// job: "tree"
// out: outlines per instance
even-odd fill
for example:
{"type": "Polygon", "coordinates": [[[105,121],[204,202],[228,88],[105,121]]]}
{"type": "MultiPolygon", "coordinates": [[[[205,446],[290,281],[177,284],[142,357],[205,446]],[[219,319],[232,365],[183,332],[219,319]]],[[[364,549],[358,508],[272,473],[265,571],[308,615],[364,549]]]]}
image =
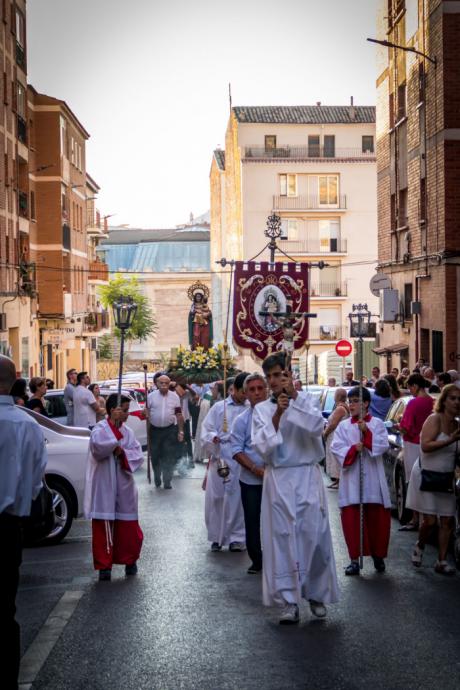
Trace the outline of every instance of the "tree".
{"type": "MultiPolygon", "coordinates": [[[[138,280],[134,277],[126,277],[118,274],[106,285],[100,286],[98,291],[102,305],[107,309],[111,309],[114,302],[121,296],[131,296],[137,305],[137,311],[131,328],[127,330],[125,336],[127,340],[145,340],[156,332],[157,324],[154,315],[147,298],[140,289],[138,280]]],[[[119,329],[115,327],[115,334],[119,339],[121,334],[119,329]]]]}
{"type": "Polygon", "coordinates": [[[112,349],[111,336],[108,334],[106,334],[98,338],[98,342],[99,356],[102,359],[112,359],[113,354],[112,349]]]}

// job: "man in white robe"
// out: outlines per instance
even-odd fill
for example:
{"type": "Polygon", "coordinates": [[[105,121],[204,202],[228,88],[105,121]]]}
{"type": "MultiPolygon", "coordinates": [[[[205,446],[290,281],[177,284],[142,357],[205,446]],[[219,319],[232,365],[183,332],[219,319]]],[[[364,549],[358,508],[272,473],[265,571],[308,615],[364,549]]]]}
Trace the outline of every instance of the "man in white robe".
{"type": "Polygon", "coordinates": [[[345,570],[346,575],[359,575],[360,535],[360,482],[359,453],[362,453],[363,473],[364,538],[364,556],[372,556],[375,569],[382,574],[385,570],[385,561],[389,543],[391,519],[390,512],[391,504],[388,486],[385,475],[382,455],[389,447],[387,431],[382,420],[367,414],[371,398],[368,388],[362,388],[363,407],[360,420],[360,391],[358,386],[347,392],[351,417],[341,422],[336,429],[330,449],[342,467],[338,498],[344,535],[351,561],[345,570]]]}
{"type": "Polygon", "coordinates": [[[137,561],[140,555],[143,537],[138,521],[138,493],[132,473],[139,468],[143,461],[143,455],[141,447],[130,428],[124,425],[129,413],[129,399],[122,396],[121,407],[117,408],[117,395],[113,394],[106,399],[107,419],[98,423],[91,433],[90,448],[87,467],[84,503],[85,518],[92,519],[93,549],[94,568],[99,570],[99,580],[111,580],[112,564],[124,564],[126,575],[135,575],[137,571],[137,561]]]}
{"type": "Polygon", "coordinates": [[[230,389],[231,393],[226,400],[220,401],[213,405],[202,424],[201,441],[202,445],[210,454],[210,458],[207,475],[205,501],[205,520],[212,551],[220,551],[222,547],[228,545],[230,551],[245,551],[245,535],[244,518],[239,481],[240,477],[240,465],[232,458],[231,443],[231,430],[232,424],[236,417],[244,411],[248,405],[243,387],[247,373],[242,373],[235,378],[230,389]],[[218,459],[224,460],[229,468],[230,472],[226,482],[218,473],[218,459]],[[224,411],[226,416],[227,430],[223,431],[224,411]]]}
{"type": "Polygon", "coordinates": [[[286,373],[284,355],[280,353],[265,358],[263,369],[273,394],[271,398],[253,408],[252,445],[265,459],[265,469],[262,499],[261,523],[263,558],[263,603],[268,606],[278,605],[283,607],[279,623],[299,623],[299,606],[301,598],[309,600],[311,612],[318,617],[326,616],[325,603],[336,603],[339,595],[324,485],[318,464],[324,455],[322,441],[323,421],[321,413],[309,395],[295,390],[291,374],[286,373]]]}

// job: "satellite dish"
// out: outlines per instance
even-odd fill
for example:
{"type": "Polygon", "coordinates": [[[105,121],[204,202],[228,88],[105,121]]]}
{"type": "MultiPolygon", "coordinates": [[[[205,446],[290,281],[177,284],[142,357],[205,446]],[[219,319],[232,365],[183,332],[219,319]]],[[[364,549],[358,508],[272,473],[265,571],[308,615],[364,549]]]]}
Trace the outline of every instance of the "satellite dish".
{"type": "Polygon", "coordinates": [[[371,291],[374,296],[378,297],[381,290],[391,288],[391,281],[389,276],[383,273],[377,273],[371,278],[369,286],[371,291]]]}

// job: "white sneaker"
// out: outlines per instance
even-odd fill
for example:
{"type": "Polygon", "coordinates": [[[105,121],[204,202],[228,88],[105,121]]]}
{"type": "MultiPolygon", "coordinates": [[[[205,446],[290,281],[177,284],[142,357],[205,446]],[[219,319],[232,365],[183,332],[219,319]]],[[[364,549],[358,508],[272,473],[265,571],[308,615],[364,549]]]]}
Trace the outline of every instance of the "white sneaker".
{"type": "Polygon", "coordinates": [[[311,613],[315,616],[319,618],[324,618],[327,614],[327,610],[323,603],[315,601],[316,600],[309,600],[310,607],[311,613]]]}
{"type": "Polygon", "coordinates": [[[298,623],[300,619],[299,616],[299,609],[298,605],[294,604],[287,604],[281,613],[279,620],[279,624],[294,624],[298,623]]]}

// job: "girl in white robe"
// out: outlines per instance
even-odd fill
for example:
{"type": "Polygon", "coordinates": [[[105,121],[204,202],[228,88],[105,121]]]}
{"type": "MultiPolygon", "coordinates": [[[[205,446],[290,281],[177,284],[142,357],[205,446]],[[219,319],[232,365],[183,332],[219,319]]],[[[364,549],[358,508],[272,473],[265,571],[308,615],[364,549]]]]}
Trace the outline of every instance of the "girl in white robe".
{"type": "Polygon", "coordinates": [[[143,537],[138,521],[138,496],[133,474],[143,462],[142,450],[131,429],[122,423],[119,427],[115,424],[125,421],[128,415],[129,401],[126,397],[121,399],[121,408],[116,408],[116,395],[111,395],[107,400],[108,418],[98,423],[91,432],[90,449],[87,465],[84,506],[85,517],[92,520],[94,568],[100,571],[100,579],[109,579],[113,563],[126,565],[126,575],[136,574],[137,570],[136,562],[140,555],[143,537]]]}

